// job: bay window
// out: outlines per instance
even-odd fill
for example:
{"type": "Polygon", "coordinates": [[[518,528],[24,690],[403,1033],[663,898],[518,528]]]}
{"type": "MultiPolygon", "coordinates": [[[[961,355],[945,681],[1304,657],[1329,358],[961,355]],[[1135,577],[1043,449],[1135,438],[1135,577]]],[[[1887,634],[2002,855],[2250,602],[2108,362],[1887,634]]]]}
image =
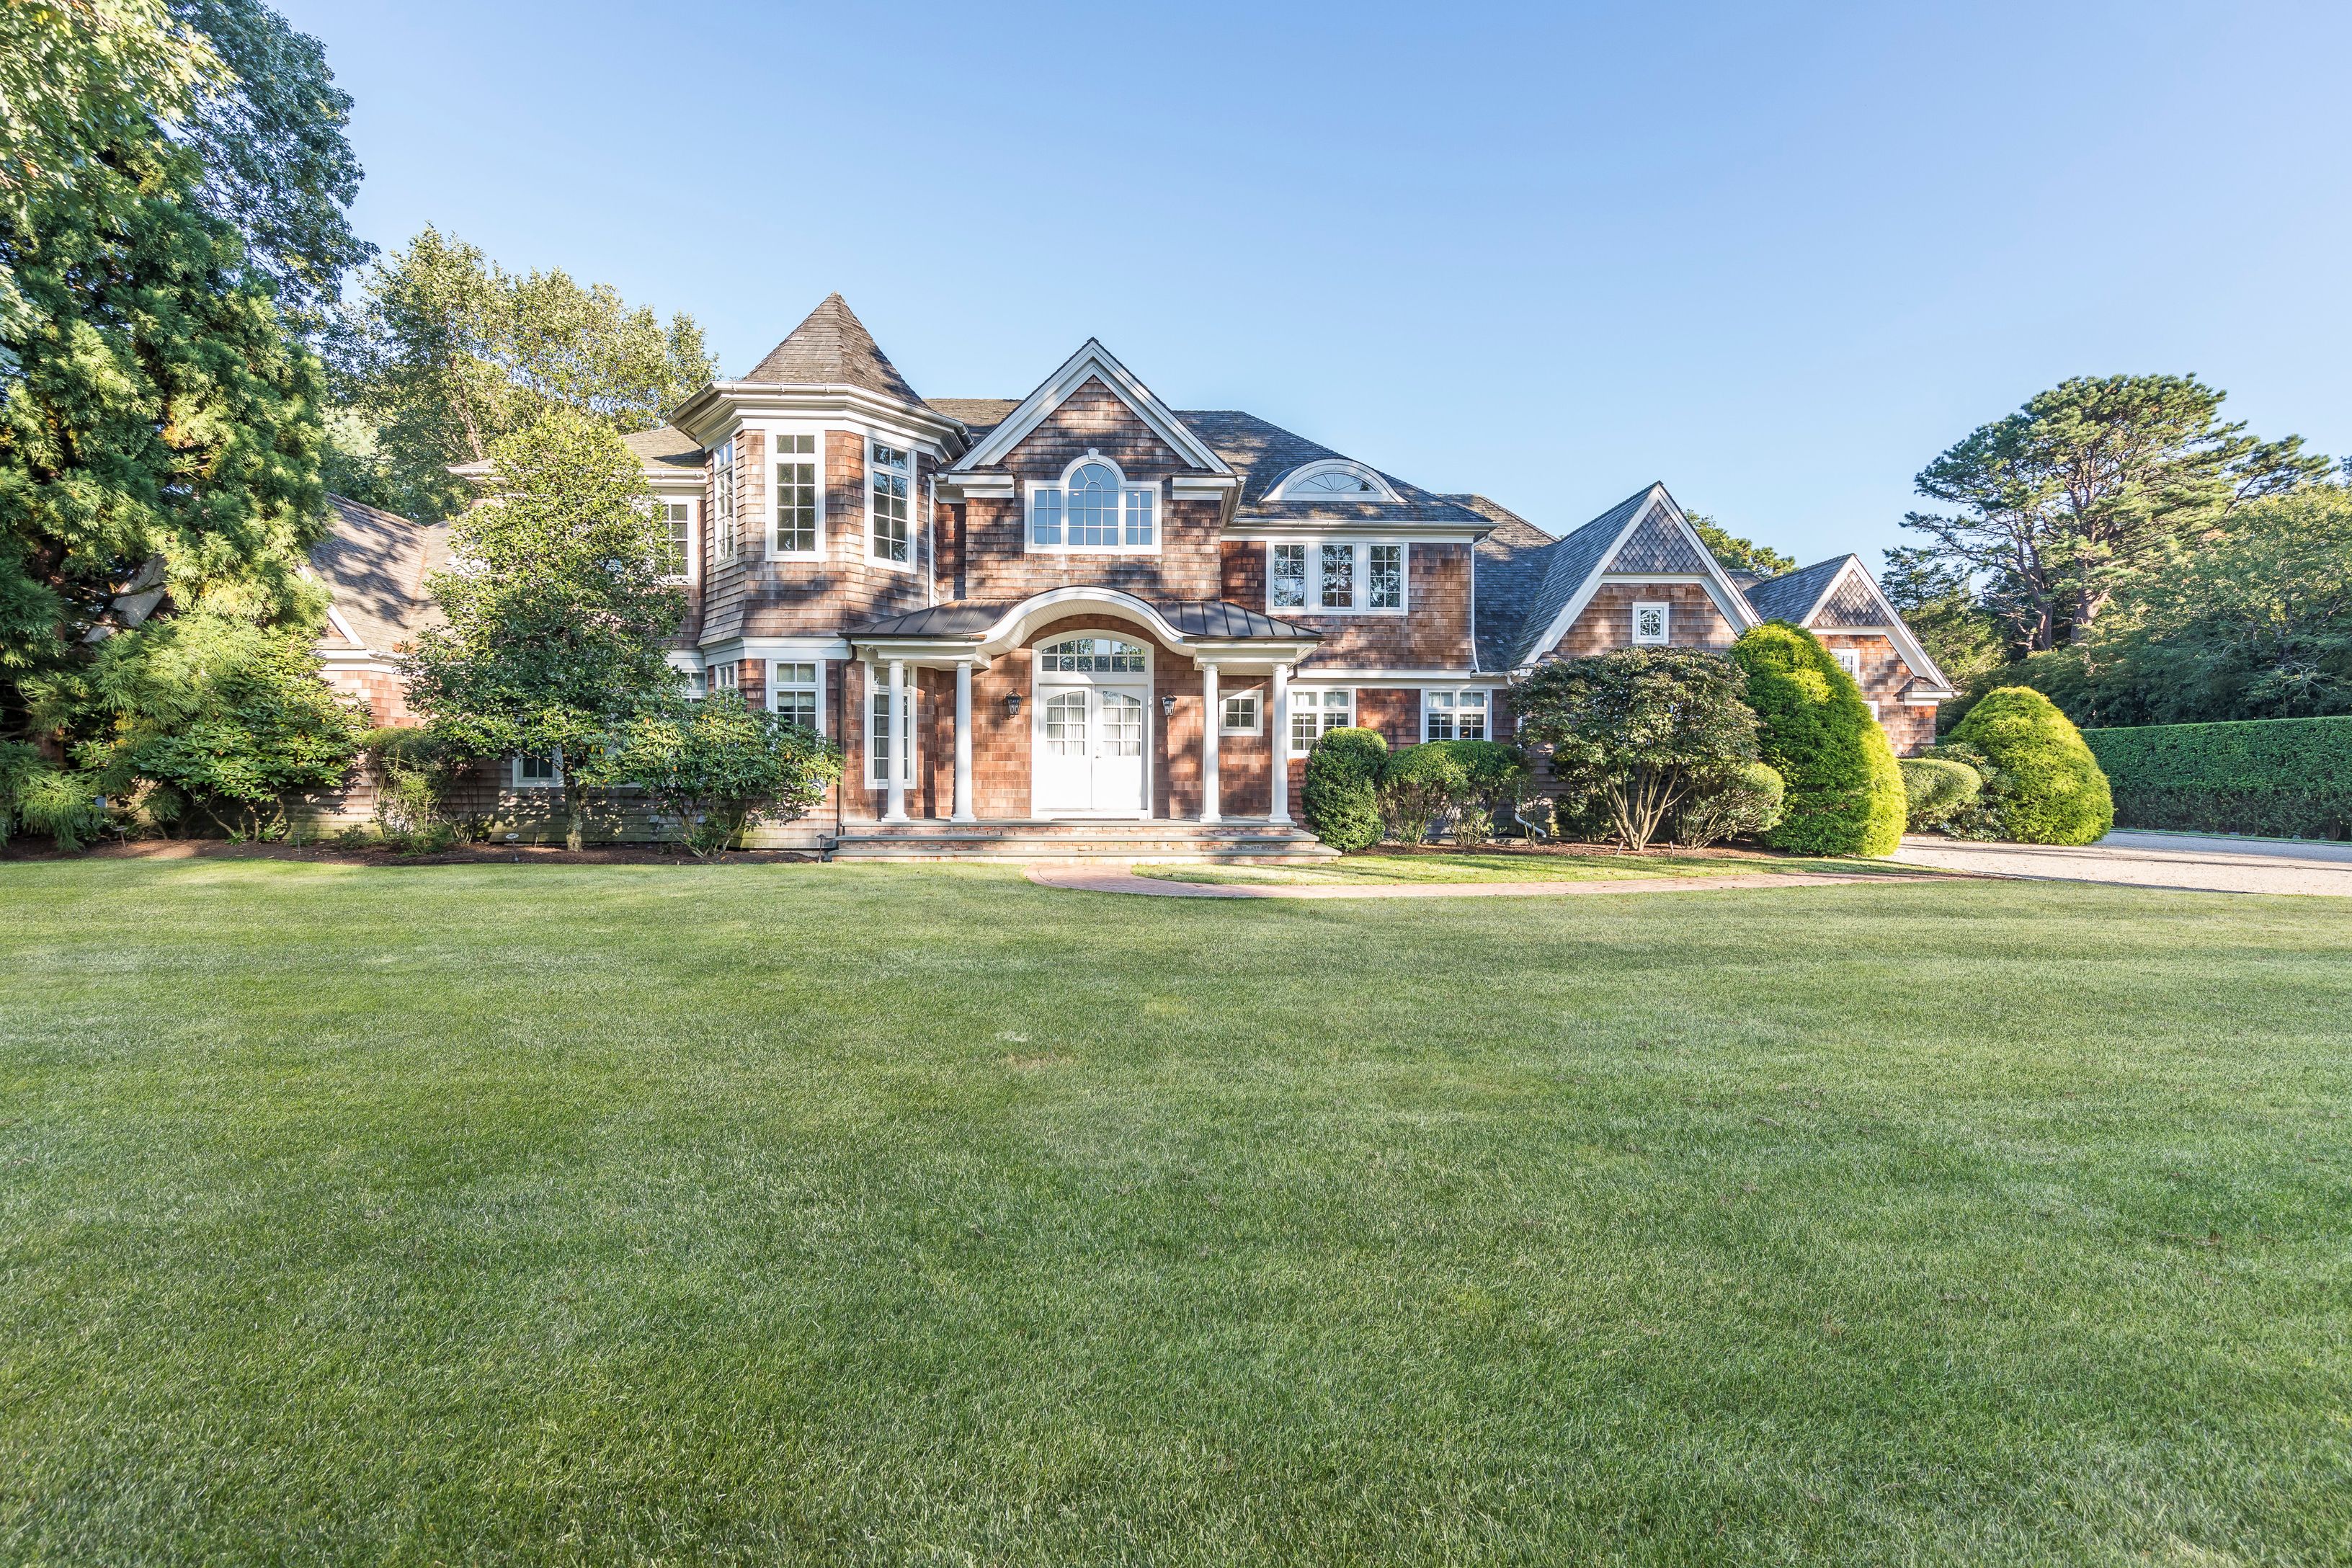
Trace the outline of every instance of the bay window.
{"type": "Polygon", "coordinates": [[[715,521],[715,552],[720,561],[733,561],[738,554],[738,542],[734,468],[735,444],[731,437],[714,449],[712,459],[714,518],[715,521]]]}
{"type": "Polygon", "coordinates": [[[818,440],[814,434],[781,433],[776,436],[770,547],[771,556],[812,556],[819,553],[820,500],[818,440]]]}
{"type": "Polygon", "coordinates": [[[868,443],[870,558],[886,564],[912,566],[912,552],[909,510],[911,460],[907,451],[876,441],[868,443]]]}

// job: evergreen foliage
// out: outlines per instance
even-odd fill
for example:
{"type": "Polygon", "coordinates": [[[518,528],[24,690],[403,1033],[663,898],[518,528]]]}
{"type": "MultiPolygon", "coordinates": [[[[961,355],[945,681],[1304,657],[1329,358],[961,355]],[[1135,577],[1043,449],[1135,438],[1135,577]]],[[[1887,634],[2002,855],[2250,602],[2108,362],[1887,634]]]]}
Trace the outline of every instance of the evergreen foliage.
{"type": "Polygon", "coordinates": [[[1746,698],[1760,723],[1759,741],[1762,757],[1780,773],[1786,783],[1784,815],[1765,840],[1776,847],[1809,854],[1886,856],[1898,847],[1906,813],[1902,781],[1885,732],[1871,716],[1856,684],[1811,633],[1783,622],[1772,622],[1745,633],[1733,647],[1732,657],[1746,673],[1746,698]]]}
{"type": "Polygon", "coordinates": [[[1512,700],[1523,741],[1549,747],[1563,793],[1563,830],[1597,803],[1617,839],[1630,849],[1644,849],[1688,800],[1725,786],[1758,758],[1756,716],[1741,700],[1742,672],[1721,656],[1683,647],[1626,647],[1591,658],[1545,663],[1514,687],[1512,700]]]}
{"type": "Polygon", "coordinates": [[[1786,786],[1779,772],[1765,763],[1748,763],[1714,789],[1694,794],[1675,815],[1671,837],[1676,845],[1701,848],[1735,837],[1760,836],[1775,826],[1783,814],[1786,786]]]}
{"type": "Polygon", "coordinates": [[[658,554],[665,542],[638,463],[609,428],[562,407],[493,446],[492,499],[463,514],[452,526],[453,568],[427,583],[447,621],[424,634],[404,664],[413,700],[430,715],[433,729],[461,754],[488,759],[517,752],[561,756],[568,847],[581,847],[593,750],[626,717],[679,685],[663,647],[684,615],[683,595],[658,575],[658,554]]]}
{"type": "Polygon", "coordinates": [[[1728,571],[1751,573],[1760,577],[1774,577],[1794,569],[1798,563],[1791,555],[1732,534],[1712,518],[1703,514],[1685,512],[1685,517],[1718,563],[1728,571]]]}
{"type": "MultiPolygon", "coordinates": [[[[1379,842],[1383,827],[1378,792],[1390,752],[1385,738],[1377,730],[1344,727],[1325,731],[1307,758],[1300,798],[1304,822],[1323,842],[1344,853],[1364,849],[1379,842]]],[[[1275,766],[1285,765],[1277,751],[1275,766]]]]}
{"type": "Polygon", "coordinates": [[[1906,826],[1914,832],[1939,827],[1977,801],[1983,788],[1983,776],[1963,762],[1930,757],[1897,759],[1906,799],[1906,826]]]}
{"type": "Polygon", "coordinates": [[[1459,807],[1472,797],[1473,788],[1469,768],[1449,750],[1447,742],[1406,746],[1390,753],[1382,768],[1377,796],[1381,819],[1387,836],[1406,846],[1418,846],[1440,835],[1459,807]]]}
{"type": "Polygon", "coordinates": [[[1953,742],[1982,751],[1997,771],[1986,780],[1984,802],[2003,837],[2024,844],[2080,845],[2097,841],[2113,826],[2115,812],[2108,783],[2096,759],[2074,724],[2042,694],[2027,687],[1997,689],[1977,703],[1952,733],[1953,742]]]}
{"type": "Polygon", "coordinates": [[[700,859],[740,845],[745,828],[757,820],[792,821],[806,814],[842,774],[840,752],[818,734],[772,713],[751,708],[734,693],[715,693],[699,700],[668,698],[634,715],[618,730],[595,769],[596,783],[640,788],[663,813],[677,819],[683,844],[700,859]]]}
{"type": "Polygon", "coordinates": [[[2123,826],[2335,839],[2352,838],[2352,716],[2089,730],[2082,734],[2109,782],[2116,823],[2123,826]]]}

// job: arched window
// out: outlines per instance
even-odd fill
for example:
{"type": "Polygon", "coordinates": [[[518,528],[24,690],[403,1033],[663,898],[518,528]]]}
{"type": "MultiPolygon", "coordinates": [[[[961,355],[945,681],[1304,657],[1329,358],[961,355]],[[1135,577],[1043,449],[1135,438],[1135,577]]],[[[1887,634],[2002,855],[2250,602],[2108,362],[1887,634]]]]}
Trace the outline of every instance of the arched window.
{"type": "Polygon", "coordinates": [[[1042,670],[1094,673],[1142,673],[1147,669],[1146,654],[1142,647],[1107,636],[1062,638],[1039,649],[1042,670]]]}
{"type": "Polygon", "coordinates": [[[1401,499],[1384,478],[1363,464],[1343,458],[1323,458],[1307,464],[1286,474],[1276,485],[1269,499],[1279,500],[1350,500],[1366,503],[1394,502],[1401,499]]]}
{"type": "Polygon", "coordinates": [[[1027,487],[1029,546],[1034,551],[1156,552],[1158,482],[1129,482],[1112,460],[1091,449],[1054,483],[1033,483],[1027,487]]]}

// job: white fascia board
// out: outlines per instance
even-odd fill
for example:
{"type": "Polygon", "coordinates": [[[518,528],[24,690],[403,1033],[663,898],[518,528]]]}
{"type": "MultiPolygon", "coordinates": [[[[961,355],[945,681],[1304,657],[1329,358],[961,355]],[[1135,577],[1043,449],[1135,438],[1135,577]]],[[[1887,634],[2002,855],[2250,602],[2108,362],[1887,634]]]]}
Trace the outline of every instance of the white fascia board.
{"type": "Polygon", "coordinates": [[[699,470],[682,470],[672,466],[666,466],[658,469],[649,467],[642,471],[649,487],[658,492],[676,492],[696,496],[703,494],[706,489],[705,475],[699,470]]]}
{"type": "Polygon", "coordinates": [[[1359,685],[1465,685],[1499,687],[1508,684],[1508,678],[1499,672],[1461,668],[1360,668],[1318,665],[1298,671],[1298,679],[1326,683],[1349,682],[1359,685]]]}
{"type": "Polygon", "coordinates": [[[1175,416],[1173,412],[1095,339],[1090,338],[1058,370],[1018,405],[988,436],[956,461],[956,471],[967,471],[996,464],[1089,379],[1099,378],[1165,442],[1195,467],[1217,475],[1231,475],[1234,471],[1175,416]]]}
{"type": "Polygon", "coordinates": [[[858,657],[877,664],[900,662],[919,667],[949,668],[966,663],[983,669],[992,664],[993,656],[982,650],[976,639],[965,637],[860,637],[853,638],[858,657]]]}
{"type": "Polygon", "coordinates": [[[1727,621],[1741,630],[1751,629],[1761,624],[1761,619],[1688,521],[1686,514],[1663,485],[1656,488],[1668,508],[1670,516],[1689,546],[1707,566],[1704,576],[1710,596],[1727,621]]]}
{"type": "Polygon", "coordinates": [[[1239,477],[1229,474],[1172,475],[1169,481],[1172,492],[1178,495],[1192,494],[1204,499],[1213,499],[1239,489],[1240,484],[1239,477]]]}
{"type": "MultiPolygon", "coordinates": [[[[1887,637],[1914,675],[1932,681],[1937,687],[1950,691],[1950,682],[1910,631],[1859,557],[1849,554],[1845,567],[1832,576],[1831,584],[1800,624],[1813,631],[1810,622],[1850,575],[1861,582],[1885,614],[1884,626],[1869,629],[1887,637]]],[[[1828,633],[1848,632],[1869,635],[1861,628],[1818,628],[1828,633]]]]}
{"type": "Polygon", "coordinates": [[[1653,497],[1664,493],[1662,486],[1654,484],[1643,496],[1642,505],[1636,505],[1606,550],[1600,552],[1597,565],[1555,616],[1540,637],[1531,646],[1538,658],[1555,647],[1594,597],[1602,580],[1601,568],[1605,566],[1648,512],[1653,497]]]}
{"type": "Polygon", "coordinates": [[[939,498],[949,500],[979,499],[1010,500],[1018,498],[1018,487],[1010,475],[961,475],[949,473],[939,476],[937,482],[939,498]]]}
{"type": "Polygon", "coordinates": [[[1450,543],[1475,542],[1491,531],[1490,527],[1433,525],[1424,521],[1237,520],[1223,531],[1223,538],[1239,542],[1302,542],[1322,538],[1372,539],[1418,543],[1450,543]]]}
{"type": "Polygon", "coordinates": [[[707,448],[718,444],[740,421],[772,417],[817,419],[835,415],[885,435],[898,435],[912,447],[927,447],[941,457],[964,441],[964,426],[949,416],[848,384],[792,384],[747,382],[712,382],[692,395],[668,416],[667,422],[707,448]]]}
{"type": "Polygon", "coordinates": [[[397,662],[390,657],[363,648],[349,649],[322,649],[317,651],[322,666],[338,669],[373,671],[395,676],[402,673],[397,662]]]}

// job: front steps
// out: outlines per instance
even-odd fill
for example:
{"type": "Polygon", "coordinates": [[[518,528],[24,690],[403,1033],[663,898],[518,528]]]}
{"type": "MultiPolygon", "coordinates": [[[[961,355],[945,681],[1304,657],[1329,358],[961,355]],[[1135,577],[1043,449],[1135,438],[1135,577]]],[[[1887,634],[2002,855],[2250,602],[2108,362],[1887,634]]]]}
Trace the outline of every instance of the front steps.
{"type": "Polygon", "coordinates": [[[959,824],[934,819],[898,824],[866,822],[847,824],[823,846],[827,859],[875,861],[1005,860],[1143,860],[1167,862],[1308,862],[1336,858],[1336,853],[1302,827],[1244,820],[1206,825],[1186,820],[992,821],[959,824]]]}

